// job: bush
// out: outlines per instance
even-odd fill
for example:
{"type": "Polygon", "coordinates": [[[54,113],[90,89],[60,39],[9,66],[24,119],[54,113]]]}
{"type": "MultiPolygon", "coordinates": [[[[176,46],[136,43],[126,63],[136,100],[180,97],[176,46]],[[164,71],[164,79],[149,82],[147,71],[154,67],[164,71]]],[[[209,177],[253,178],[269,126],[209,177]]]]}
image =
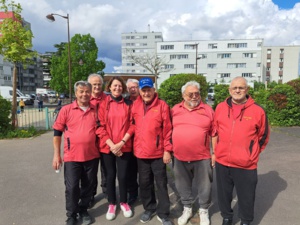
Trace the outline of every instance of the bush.
{"type": "Polygon", "coordinates": [[[35,127],[31,127],[28,129],[21,129],[9,130],[4,133],[1,133],[0,135],[0,139],[4,139],[19,138],[27,138],[32,137],[45,132],[46,131],[39,131],[34,128],[35,127]]]}
{"type": "Polygon", "coordinates": [[[176,104],[182,101],[182,98],[181,87],[185,84],[190,81],[195,81],[199,83],[201,88],[201,93],[202,101],[205,101],[205,99],[207,95],[208,89],[208,85],[205,77],[201,75],[191,74],[177,74],[164,81],[160,86],[158,93],[160,98],[166,101],[169,106],[172,107],[176,104]]]}
{"type": "Polygon", "coordinates": [[[291,86],[287,84],[279,84],[269,91],[267,95],[266,107],[266,111],[270,121],[271,125],[280,126],[300,126],[300,99],[299,95],[296,95],[296,90],[291,86]]]}
{"type": "Polygon", "coordinates": [[[12,102],[8,101],[1,96],[0,97],[0,129],[0,133],[4,133],[11,129],[11,117],[10,119],[11,111],[11,107],[12,109],[11,103],[12,102]]]}

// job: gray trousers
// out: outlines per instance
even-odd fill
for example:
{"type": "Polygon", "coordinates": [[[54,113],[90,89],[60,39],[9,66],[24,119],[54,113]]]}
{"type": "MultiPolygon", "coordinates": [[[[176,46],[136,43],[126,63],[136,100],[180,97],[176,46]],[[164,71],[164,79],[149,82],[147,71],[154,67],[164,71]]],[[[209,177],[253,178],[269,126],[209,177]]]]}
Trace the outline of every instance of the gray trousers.
{"type": "Polygon", "coordinates": [[[212,183],[213,179],[213,174],[211,164],[211,159],[186,162],[178,160],[179,159],[174,158],[174,166],[175,184],[181,198],[182,204],[187,207],[192,207],[194,200],[192,192],[192,188],[193,184],[197,188],[197,192],[199,201],[200,208],[206,209],[210,206],[211,202],[212,183]]]}

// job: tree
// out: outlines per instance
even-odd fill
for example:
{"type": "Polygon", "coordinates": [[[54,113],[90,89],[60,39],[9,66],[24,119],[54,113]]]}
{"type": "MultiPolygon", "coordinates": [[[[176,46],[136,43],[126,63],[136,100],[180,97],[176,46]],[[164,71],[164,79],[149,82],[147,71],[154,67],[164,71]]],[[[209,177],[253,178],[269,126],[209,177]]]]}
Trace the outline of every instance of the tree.
{"type": "Polygon", "coordinates": [[[1,4],[0,9],[6,13],[7,18],[3,20],[0,26],[1,37],[0,38],[0,54],[2,54],[6,60],[10,61],[13,65],[13,90],[12,113],[12,127],[15,128],[16,126],[16,122],[17,100],[16,96],[17,76],[17,64],[21,63],[24,65],[33,63],[32,58],[37,55],[36,51],[31,50],[32,46],[32,42],[33,35],[30,29],[23,26],[21,16],[22,8],[20,4],[13,1],[1,0],[1,4]]]}
{"type": "MultiPolygon", "coordinates": [[[[102,71],[105,67],[105,62],[97,60],[98,54],[98,48],[96,44],[95,39],[89,34],[85,35],[75,34],[71,39],[70,47],[71,53],[71,62],[72,72],[71,76],[72,84],[73,86],[76,81],[83,80],[87,80],[88,75],[92,73],[96,73],[98,71],[102,71]]],[[[52,77],[50,81],[50,87],[54,90],[58,92],[64,93],[68,93],[69,88],[68,59],[68,43],[62,43],[54,45],[57,49],[57,53],[52,56],[51,62],[50,71],[52,77]]]]}
{"type": "Polygon", "coordinates": [[[130,60],[139,65],[147,70],[155,76],[155,87],[157,90],[157,79],[160,72],[167,72],[171,70],[173,69],[171,68],[166,68],[166,64],[170,61],[167,61],[164,57],[156,56],[158,55],[154,53],[150,54],[149,53],[140,55],[135,55],[130,49],[126,49],[126,55],[130,60]]]}
{"type": "Polygon", "coordinates": [[[201,75],[191,74],[177,74],[164,81],[160,86],[159,90],[158,91],[159,97],[167,102],[170,107],[172,107],[176,104],[182,101],[182,98],[181,87],[185,84],[190,81],[195,81],[199,83],[200,84],[202,101],[205,101],[205,99],[207,95],[208,89],[208,85],[205,77],[201,75]]]}

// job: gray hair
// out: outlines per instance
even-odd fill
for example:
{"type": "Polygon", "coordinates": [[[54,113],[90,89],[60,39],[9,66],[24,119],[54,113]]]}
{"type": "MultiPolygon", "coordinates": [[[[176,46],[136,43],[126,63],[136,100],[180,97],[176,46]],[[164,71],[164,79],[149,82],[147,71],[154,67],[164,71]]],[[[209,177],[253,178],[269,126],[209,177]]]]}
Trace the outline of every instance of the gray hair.
{"type": "Polygon", "coordinates": [[[139,86],[139,81],[136,79],[128,79],[126,83],[126,85],[127,87],[130,82],[135,83],[139,86]]]}
{"type": "Polygon", "coordinates": [[[246,85],[247,88],[248,86],[248,82],[246,78],[245,80],[245,78],[241,76],[236,76],[238,77],[233,78],[230,83],[230,88],[232,83],[233,82],[237,80],[241,80],[240,79],[244,81],[246,85]]]}
{"type": "Polygon", "coordinates": [[[79,86],[84,87],[88,87],[90,91],[92,90],[92,86],[89,82],[85,81],[80,80],[82,81],[77,81],[74,85],[74,92],[76,93],[78,85],[79,86]]]}
{"type": "Polygon", "coordinates": [[[182,86],[181,91],[183,95],[185,91],[188,86],[193,86],[199,89],[200,91],[200,84],[198,82],[194,81],[190,81],[188,82],[184,85],[182,86]]]}
{"type": "Polygon", "coordinates": [[[101,81],[102,85],[103,83],[103,79],[101,75],[94,73],[89,75],[87,80],[88,80],[89,83],[90,81],[90,79],[94,77],[98,77],[101,81]]]}

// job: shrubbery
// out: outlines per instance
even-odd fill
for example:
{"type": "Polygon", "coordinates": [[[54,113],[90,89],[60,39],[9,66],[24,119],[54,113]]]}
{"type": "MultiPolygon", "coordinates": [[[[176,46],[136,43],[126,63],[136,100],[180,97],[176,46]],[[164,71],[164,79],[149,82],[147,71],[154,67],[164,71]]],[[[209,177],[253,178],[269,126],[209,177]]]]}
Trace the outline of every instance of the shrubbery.
{"type": "Polygon", "coordinates": [[[181,88],[184,84],[190,81],[195,81],[199,83],[200,84],[202,101],[203,100],[204,102],[207,95],[208,89],[208,85],[206,81],[206,78],[201,75],[191,74],[177,74],[164,81],[160,86],[159,90],[158,91],[159,97],[167,102],[170,107],[172,107],[176,104],[181,102],[182,101],[182,97],[181,88]]]}
{"type": "Polygon", "coordinates": [[[4,133],[11,129],[11,121],[10,114],[11,116],[11,111],[12,105],[11,107],[11,102],[8,101],[1,96],[0,97],[0,133],[4,133]]]}

